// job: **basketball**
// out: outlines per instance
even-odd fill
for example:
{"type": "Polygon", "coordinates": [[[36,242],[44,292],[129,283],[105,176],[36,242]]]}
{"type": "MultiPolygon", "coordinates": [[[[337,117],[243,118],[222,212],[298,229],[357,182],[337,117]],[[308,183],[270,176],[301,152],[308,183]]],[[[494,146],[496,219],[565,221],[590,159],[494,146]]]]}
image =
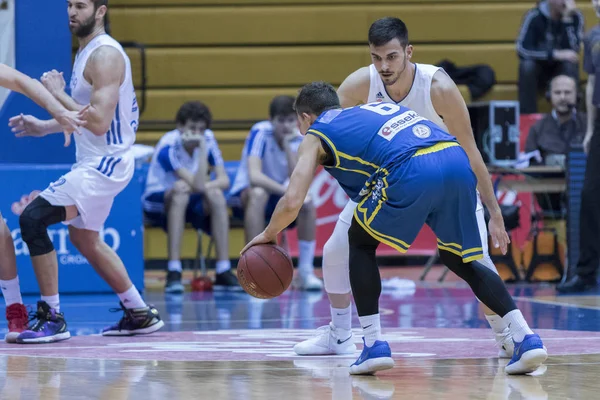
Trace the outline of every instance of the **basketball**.
{"type": "Polygon", "coordinates": [[[249,248],[241,257],[238,263],[237,272],[238,279],[240,284],[246,292],[254,297],[262,299],[268,299],[276,297],[280,295],[288,288],[291,283],[293,275],[293,265],[290,257],[280,246],[269,244],[261,244],[249,248]]]}

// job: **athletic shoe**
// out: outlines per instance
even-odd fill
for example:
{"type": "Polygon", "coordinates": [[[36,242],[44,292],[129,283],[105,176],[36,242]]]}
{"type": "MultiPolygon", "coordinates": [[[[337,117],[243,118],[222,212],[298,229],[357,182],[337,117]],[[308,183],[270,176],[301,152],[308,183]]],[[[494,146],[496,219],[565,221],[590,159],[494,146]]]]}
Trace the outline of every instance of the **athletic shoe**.
{"type": "Polygon", "coordinates": [[[502,333],[496,333],[495,336],[496,345],[498,348],[498,357],[501,358],[511,359],[514,352],[514,343],[509,328],[505,328],[502,333]]]}
{"type": "Polygon", "coordinates": [[[318,328],[315,337],[296,344],[293,349],[297,355],[333,355],[352,354],[357,350],[353,340],[352,330],[344,331],[348,334],[343,337],[340,337],[340,329],[338,329],[331,323],[328,325],[318,328]]]}
{"type": "Polygon", "coordinates": [[[376,340],[371,347],[367,346],[363,339],[364,346],[362,352],[357,361],[350,366],[350,375],[358,375],[373,374],[378,371],[394,368],[394,361],[391,356],[391,350],[388,343],[389,342],[376,340]]]}
{"type": "Polygon", "coordinates": [[[104,336],[129,336],[141,334],[149,334],[157,331],[163,327],[164,323],[161,319],[157,310],[152,306],[148,306],[141,308],[129,309],[125,308],[122,302],[120,302],[120,308],[111,309],[111,311],[116,312],[123,311],[124,315],[119,322],[109,327],[103,329],[102,334],[104,336]]]}
{"type": "Polygon", "coordinates": [[[179,294],[184,292],[184,287],[182,283],[182,273],[179,271],[168,271],[166,279],[165,289],[165,293],[172,294],[179,294]]]}
{"type": "Polygon", "coordinates": [[[6,317],[8,324],[8,328],[9,332],[5,335],[5,341],[8,343],[16,343],[17,338],[23,331],[27,330],[28,326],[28,313],[26,307],[22,304],[16,303],[11,305],[6,308],[6,317]]]}
{"type": "Polygon", "coordinates": [[[547,358],[548,354],[539,335],[535,334],[529,334],[531,335],[526,335],[523,341],[518,343],[514,341],[514,352],[513,356],[508,364],[505,368],[505,372],[510,375],[531,373],[536,370],[547,358]]]}
{"type": "Polygon", "coordinates": [[[67,328],[67,324],[63,314],[50,307],[45,301],[37,301],[37,311],[32,314],[32,321],[37,320],[33,325],[30,330],[25,330],[17,337],[16,342],[21,344],[38,343],[50,343],[65,340],[70,338],[70,333],[67,328]]]}

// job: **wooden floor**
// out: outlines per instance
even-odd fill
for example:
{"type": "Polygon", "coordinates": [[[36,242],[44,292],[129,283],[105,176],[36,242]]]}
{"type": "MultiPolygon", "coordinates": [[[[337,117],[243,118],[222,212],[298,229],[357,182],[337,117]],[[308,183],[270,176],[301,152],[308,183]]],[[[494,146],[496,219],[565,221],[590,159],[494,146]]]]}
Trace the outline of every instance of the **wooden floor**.
{"type": "Polygon", "coordinates": [[[347,368],[334,360],[307,359],[298,361],[224,362],[113,361],[9,356],[0,357],[0,367],[5,375],[2,380],[1,399],[53,400],[58,399],[107,399],[114,400],[137,399],[209,399],[236,400],[241,399],[280,400],[408,399],[414,400],[425,399],[597,399],[600,392],[600,355],[550,357],[546,365],[531,376],[510,377],[504,374],[503,363],[493,359],[454,360],[403,360],[392,370],[373,377],[356,377],[348,375],[347,368]]]}

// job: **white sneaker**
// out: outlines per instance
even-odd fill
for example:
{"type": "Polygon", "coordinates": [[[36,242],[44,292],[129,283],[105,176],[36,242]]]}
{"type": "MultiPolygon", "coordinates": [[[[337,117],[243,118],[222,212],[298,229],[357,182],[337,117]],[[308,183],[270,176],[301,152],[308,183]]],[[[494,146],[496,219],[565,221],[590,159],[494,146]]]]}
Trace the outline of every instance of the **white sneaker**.
{"type": "Polygon", "coordinates": [[[502,333],[496,333],[495,336],[496,346],[499,348],[498,355],[499,358],[504,358],[511,359],[513,355],[514,349],[514,343],[509,328],[505,328],[502,333]]]}
{"type": "Polygon", "coordinates": [[[349,336],[340,338],[338,335],[341,330],[336,329],[332,322],[329,325],[323,326],[317,329],[316,336],[312,338],[296,344],[293,349],[297,355],[333,355],[352,354],[357,351],[353,339],[352,331],[347,331],[349,336]]]}
{"type": "Polygon", "coordinates": [[[315,291],[321,291],[323,288],[323,283],[320,279],[315,276],[313,272],[306,274],[302,274],[298,273],[294,278],[292,284],[293,288],[298,290],[315,291]]]}

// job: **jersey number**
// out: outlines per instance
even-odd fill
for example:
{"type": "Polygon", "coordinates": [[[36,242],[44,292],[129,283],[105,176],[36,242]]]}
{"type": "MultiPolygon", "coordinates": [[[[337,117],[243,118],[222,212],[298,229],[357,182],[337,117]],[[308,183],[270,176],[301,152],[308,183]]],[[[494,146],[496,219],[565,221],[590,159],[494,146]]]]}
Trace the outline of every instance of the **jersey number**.
{"type": "Polygon", "coordinates": [[[359,107],[362,109],[368,110],[376,113],[380,115],[385,116],[393,114],[399,111],[400,107],[394,104],[386,103],[369,103],[359,107]]]}

